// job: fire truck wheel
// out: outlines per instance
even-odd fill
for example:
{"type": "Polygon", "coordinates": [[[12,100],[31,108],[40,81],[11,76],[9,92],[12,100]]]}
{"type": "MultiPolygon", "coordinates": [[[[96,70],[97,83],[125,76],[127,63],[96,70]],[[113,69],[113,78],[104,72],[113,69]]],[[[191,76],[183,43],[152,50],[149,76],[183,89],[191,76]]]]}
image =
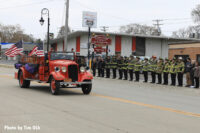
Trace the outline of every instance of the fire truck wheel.
{"type": "Polygon", "coordinates": [[[22,88],[29,88],[30,86],[30,80],[24,80],[23,73],[24,72],[20,72],[19,75],[19,86],[22,88]]]}
{"type": "Polygon", "coordinates": [[[60,86],[58,81],[57,81],[52,77],[50,81],[50,85],[51,93],[54,95],[58,95],[59,94],[60,86]]]}
{"type": "Polygon", "coordinates": [[[90,93],[92,89],[92,84],[85,84],[81,86],[82,88],[82,92],[86,95],[90,94],[90,93]]]}

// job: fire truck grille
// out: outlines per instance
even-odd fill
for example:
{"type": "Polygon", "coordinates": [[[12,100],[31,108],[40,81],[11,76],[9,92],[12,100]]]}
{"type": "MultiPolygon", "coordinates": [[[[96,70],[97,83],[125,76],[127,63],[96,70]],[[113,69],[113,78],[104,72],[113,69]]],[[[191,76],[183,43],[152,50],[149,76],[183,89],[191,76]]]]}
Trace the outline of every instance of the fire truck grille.
{"type": "Polygon", "coordinates": [[[68,67],[68,72],[69,78],[73,79],[72,80],[72,82],[74,82],[78,81],[78,69],[77,65],[71,65],[69,66],[68,67]]]}

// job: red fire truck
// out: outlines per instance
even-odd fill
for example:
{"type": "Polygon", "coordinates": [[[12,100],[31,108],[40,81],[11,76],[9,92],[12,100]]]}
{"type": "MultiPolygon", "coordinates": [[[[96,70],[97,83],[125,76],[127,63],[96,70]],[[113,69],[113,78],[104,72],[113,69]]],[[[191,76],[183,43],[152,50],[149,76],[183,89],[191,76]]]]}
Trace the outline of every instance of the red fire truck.
{"type": "Polygon", "coordinates": [[[84,59],[78,59],[78,57],[72,52],[50,52],[43,57],[30,56],[32,57],[25,56],[21,56],[18,62],[18,63],[15,64],[15,68],[19,70],[15,74],[15,78],[19,80],[19,86],[22,88],[29,88],[30,86],[31,81],[36,81],[39,83],[49,83],[49,86],[52,94],[55,95],[59,94],[59,91],[62,86],[62,88],[73,87],[82,88],[83,93],[87,95],[91,93],[92,87],[92,83],[93,75],[86,68],[84,64],[84,59]]]}

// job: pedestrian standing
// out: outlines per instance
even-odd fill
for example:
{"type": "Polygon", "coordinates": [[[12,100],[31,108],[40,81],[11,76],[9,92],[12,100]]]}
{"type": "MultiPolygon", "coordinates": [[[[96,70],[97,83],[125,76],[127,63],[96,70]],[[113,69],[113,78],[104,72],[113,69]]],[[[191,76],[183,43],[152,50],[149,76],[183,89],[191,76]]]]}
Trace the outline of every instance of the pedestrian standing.
{"type": "Polygon", "coordinates": [[[102,59],[101,70],[101,77],[105,78],[104,77],[105,68],[106,64],[105,61],[102,57],[101,61],[102,59]]]}
{"type": "Polygon", "coordinates": [[[191,69],[192,69],[192,65],[191,60],[190,58],[187,58],[187,61],[185,66],[186,78],[186,86],[184,87],[190,87],[192,84],[190,73],[191,69]]]}
{"type": "Polygon", "coordinates": [[[145,58],[143,63],[142,64],[142,69],[144,77],[144,82],[147,83],[148,81],[148,73],[149,65],[148,58],[145,58]]]}
{"type": "Polygon", "coordinates": [[[102,71],[101,73],[102,67],[101,69],[102,60],[100,56],[99,55],[97,63],[98,73],[98,77],[101,77],[101,75],[102,71]]]}
{"type": "Polygon", "coordinates": [[[185,65],[183,61],[183,58],[181,57],[178,58],[177,67],[177,74],[178,82],[178,86],[181,87],[183,86],[183,77],[185,65]]]}
{"type": "Polygon", "coordinates": [[[107,58],[106,56],[105,64],[106,74],[106,78],[110,78],[110,65],[111,59],[110,61],[110,56],[108,56],[107,58]]]}
{"type": "Polygon", "coordinates": [[[171,62],[170,67],[171,81],[171,85],[174,86],[176,85],[176,73],[177,75],[176,68],[177,70],[176,65],[177,65],[176,62],[176,58],[174,58],[171,62]]]}
{"type": "Polygon", "coordinates": [[[150,61],[150,69],[151,73],[152,81],[151,83],[155,83],[156,81],[156,71],[157,63],[157,59],[156,61],[157,57],[156,56],[152,56],[151,60],[150,61]]]}
{"type": "Polygon", "coordinates": [[[195,81],[194,76],[194,69],[193,69],[195,66],[195,61],[192,61],[192,66],[190,72],[191,85],[190,88],[194,88],[195,87],[194,84],[194,79],[195,81]]]}
{"type": "Polygon", "coordinates": [[[123,67],[122,70],[123,68],[124,80],[128,80],[128,59],[125,55],[124,59],[125,58],[123,63],[123,67]]]}
{"type": "Polygon", "coordinates": [[[163,59],[161,58],[159,58],[159,60],[157,64],[156,75],[157,73],[158,83],[156,84],[162,84],[162,79],[163,65],[163,59]]]}
{"type": "Polygon", "coordinates": [[[97,64],[95,57],[93,60],[92,69],[94,78],[96,76],[96,72],[97,64]]]}
{"type": "Polygon", "coordinates": [[[164,81],[163,85],[168,85],[168,79],[169,71],[170,63],[168,59],[166,58],[165,60],[163,73],[163,77],[164,81]]]}
{"type": "Polygon", "coordinates": [[[135,60],[133,56],[131,55],[129,60],[128,67],[129,74],[130,78],[130,81],[133,81],[133,74],[134,70],[135,60]]]}
{"type": "Polygon", "coordinates": [[[123,68],[122,70],[124,60],[122,56],[120,57],[119,57],[117,62],[118,64],[119,77],[120,81],[123,77],[123,72],[122,74],[123,70],[123,68]]]}
{"type": "Polygon", "coordinates": [[[135,82],[139,82],[140,77],[140,73],[142,65],[141,65],[140,61],[140,57],[136,57],[136,62],[134,68],[135,74],[135,78],[136,78],[135,82]]]}
{"type": "Polygon", "coordinates": [[[117,78],[116,77],[117,63],[116,57],[114,55],[113,58],[111,60],[111,67],[113,74],[113,79],[117,78]]]}
{"type": "Polygon", "coordinates": [[[200,71],[200,67],[198,61],[195,62],[195,67],[193,68],[194,70],[194,74],[195,84],[195,88],[199,88],[199,83],[200,71]]]}

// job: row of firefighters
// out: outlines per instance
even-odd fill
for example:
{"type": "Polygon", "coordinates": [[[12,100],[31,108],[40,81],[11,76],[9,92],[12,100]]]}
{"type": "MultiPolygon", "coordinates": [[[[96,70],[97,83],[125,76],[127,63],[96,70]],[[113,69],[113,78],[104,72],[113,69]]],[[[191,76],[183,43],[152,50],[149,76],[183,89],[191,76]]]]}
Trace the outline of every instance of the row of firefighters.
{"type": "Polygon", "coordinates": [[[183,77],[185,66],[185,64],[180,56],[178,59],[175,58],[171,60],[159,58],[158,60],[156,56],[154,56],[153,55],[151,59],[146,58],[143,60],[140,59],[140,57],[136,57],[132,56],[128,57],[121,57],[117,58],[114,56],[111,57],[109,55],[104,61],[104,59],[100,57],[96,60],[93,61],[93,65],[92,67],[93,71],[93,75],[96,76],[96,68],[98,71],[98,76],[100,77],[104,77],[104,73],[106,70],[106,78],[110,78],[111,73],[111,69],[113,74],[113,79],[115,79],[117,74],[117,69],[119,73],[119,79],[129,80],[128,79],[128,75],[131,82],[132,80],[133,82],[133,77],[135,72],[135,82],[139,82],[140,78],[140,73],[142,72],[144,76],[144,82],[148,82],[148,72],[152,72],[151,73],[152,80],[151,83],[156,83],[156,76],[157,78],[157,84],[162,84],[162,79],[164,79],[164,85],[168,85],[169,73],[171,76],[171,85],[175,86],[176,84],[176,78],[177,76],[179,86],[183,86],[183,77]]]}

